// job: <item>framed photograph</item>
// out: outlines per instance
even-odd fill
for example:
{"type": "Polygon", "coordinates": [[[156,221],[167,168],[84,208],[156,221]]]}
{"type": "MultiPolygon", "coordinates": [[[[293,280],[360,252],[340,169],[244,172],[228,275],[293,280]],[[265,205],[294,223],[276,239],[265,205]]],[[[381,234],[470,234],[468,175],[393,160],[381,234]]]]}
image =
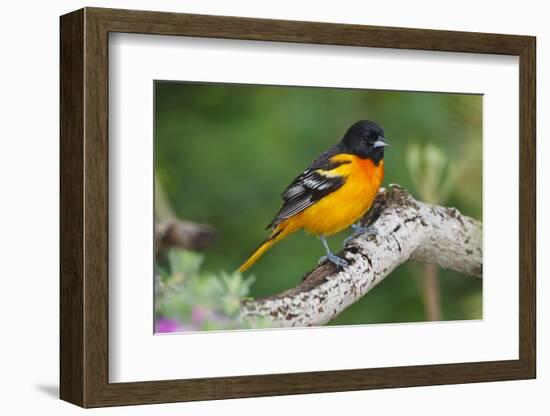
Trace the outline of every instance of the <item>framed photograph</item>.
{"type": "Polygon", "coordinates": [[[74,404],[92,407],[523,379],[536,377],[535,277],[535,38],[528,36],[459,32],[92,8],[84,8],[61,17],[61,140],[60,397],[74,404]]]}

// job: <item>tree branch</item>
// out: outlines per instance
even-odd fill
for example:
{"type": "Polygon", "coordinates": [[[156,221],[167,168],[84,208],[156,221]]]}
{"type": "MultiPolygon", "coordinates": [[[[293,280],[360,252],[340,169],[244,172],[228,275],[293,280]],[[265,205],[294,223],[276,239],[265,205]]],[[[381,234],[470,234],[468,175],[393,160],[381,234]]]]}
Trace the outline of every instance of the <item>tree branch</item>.
{"type": "Polygon", "coordinates": [[[273,326],[285,327],[296,326],[317,326],[329,322],[349,306],[361,298],[399,266],[409,260],[416,260],[434,264],[469,275],[482,278],[482,227],[480,222],[462,215],[457,209],[431,205],[415,200],[405,189],[391,184],[389,190],[381,189],[373,206],[363,221],[370,225],[378,234],[361,235],[350,241],[339,255],[348,261],[349,265],[340,271],[331,263],[325,261],[308,274],[298,286],[276,295],[259,299],[242,301],[242,319],[254,321],[258,318],[267,318],[273,321],[273,326]]]}
{"type": "Polygon", "coordinates": [[[209,225],[174,219],[156,223],[155,230],[155,250],[157,255],[167,248],[172,247],[196,251],[202,251],[209,247],[217,238],[217,233],[215,229],[209,225]]]}

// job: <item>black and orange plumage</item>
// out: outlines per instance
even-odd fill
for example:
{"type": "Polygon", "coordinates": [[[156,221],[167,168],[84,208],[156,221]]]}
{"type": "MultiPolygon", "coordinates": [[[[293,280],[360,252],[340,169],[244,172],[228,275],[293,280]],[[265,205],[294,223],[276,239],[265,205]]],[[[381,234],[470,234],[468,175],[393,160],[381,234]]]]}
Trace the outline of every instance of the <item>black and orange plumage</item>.
{"type": "Polygon", "coordinates": [[[325,236],[336,233],[355,223],[369,210],[384,178],[384,147],[388,145],[384,138],[384,132],[377,123],[367,120],[361,120],[352,125],[338,143],[316,158],[300,175],[295,178],[282,194],[283,203],[281,208],[267,228],[272,228],[271,234],[249,258],[240,266],[239,271],[244,272],[262,255],[276,243],[292,233],[300,229],[320,237],[326,250],[328,260],[339,266],[346,266],[346,261],[333,254],[326,243],[325,236]]]}

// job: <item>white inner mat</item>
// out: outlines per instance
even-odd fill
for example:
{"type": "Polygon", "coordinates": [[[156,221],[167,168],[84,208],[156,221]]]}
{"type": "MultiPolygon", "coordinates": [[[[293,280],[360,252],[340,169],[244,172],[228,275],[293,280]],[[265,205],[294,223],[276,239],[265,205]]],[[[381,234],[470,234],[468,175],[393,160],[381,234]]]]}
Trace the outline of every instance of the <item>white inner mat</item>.
{"type": "Polygon", "coordinates": [[[122,382],[277,373],[512,359],[518,359],[518,246],[519,120],[518,107],[519,63],[517,58],[503,56],[224,40],[126,34],[111,34],[109,40],[110,60],[109,101],[109,382],[122,382]],[[153,80],[162,80],[405,90],[478,93],[483,94],[483,210],[484,214],[483,321],[375,325],[153,335],[153,80]]]}

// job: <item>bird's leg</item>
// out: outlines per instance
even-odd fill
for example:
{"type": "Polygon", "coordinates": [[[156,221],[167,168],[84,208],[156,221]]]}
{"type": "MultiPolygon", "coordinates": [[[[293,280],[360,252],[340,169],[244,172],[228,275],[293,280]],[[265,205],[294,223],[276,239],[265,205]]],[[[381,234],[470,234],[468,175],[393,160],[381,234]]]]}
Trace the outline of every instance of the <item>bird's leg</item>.
{"type": "Polygon", "coordinates": [[[367,236],[373,235],[374,236],[378,235],[378,230],[374,228],[371,226],[362,226],[359,221],[356,223],[351,225],[351,226],[353,233],[348,237],[344,240],[343,246],[345,247],[348,243],[359,235],[363,234],[363,233],[367,234],[367,236]]]}
{"type": "Polygon", "coordinates": [[[319,259],[319,263],[320,263],[326,259],[327,260],[334,264],[338,267],[344,268],[344,267],[348,266],[348,262],[344,259],[341,258],[337,256],[331,251],[325,238],[322,234],[319,237],[326,251],[326,256],[324,256],[319,259]]]}

